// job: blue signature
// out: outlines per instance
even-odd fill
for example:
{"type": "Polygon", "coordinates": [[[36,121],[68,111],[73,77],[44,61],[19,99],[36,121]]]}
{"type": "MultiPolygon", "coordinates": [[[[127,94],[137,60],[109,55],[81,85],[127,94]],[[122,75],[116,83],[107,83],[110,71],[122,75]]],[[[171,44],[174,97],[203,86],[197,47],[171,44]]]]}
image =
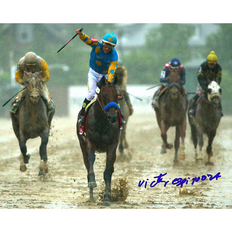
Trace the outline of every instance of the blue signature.
{"type": "MultiPolygon", "coordinates": [[[[207,179],[208,177],[209,181],[211,181],[215,179],[218,180],[221,176],[220,172],[219,172],[214,176],[210,174],[203,175],[199,177],[195,177],[191,179],[190,177],[186,178],[176,178],[171,181],[172,184],[178,186],[179,186],[182,188],[185,183],[186,185],[190,182],[192,185],[196,182],[201,181],[199,180],[203,181],[207,179]]],[[[156,186],[157,184],[161,183],[165,184],[164,185],[165,188],[170,181],[167,181],[163,180],[163,177],[168,174],[166,173],[162,174],[161,172],[160,175],[154,177],[155,181],[154,179],[149,185],[149,179],[145,180],[139,180],[138,187],[142,187],[144,184],[144,188],[147,188],[147,184],[148,185],[152,188],[156,186]]]]}

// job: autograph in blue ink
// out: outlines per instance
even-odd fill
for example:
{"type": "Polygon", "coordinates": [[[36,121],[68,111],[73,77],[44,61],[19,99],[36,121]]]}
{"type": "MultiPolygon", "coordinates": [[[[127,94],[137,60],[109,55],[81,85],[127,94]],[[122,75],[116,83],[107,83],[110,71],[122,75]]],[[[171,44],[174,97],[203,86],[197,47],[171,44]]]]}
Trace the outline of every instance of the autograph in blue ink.
{"type": "MultiPolygon", "coordinates": [[[[171,181],[171,184],[174,185],[179,186],[182,188],[185,183],[186,185],[190,182],[192,185],[196,182],[201,181],[199,180],[203,181],[207,179],[208,177],[209,181],[211,181],[215,179],[218,180],[221,176],[220,172],[219,172],[214,176],[210,174],[203,175],[199,177],[195,177],[191,179],[190,177],[186,178],[176,178],[171,181]]],[[[162,174],[161,172],[160,175],[154,177],[154,179],[149,185],[149,179],[145,180],[139,180],[138,187],[140,187],[144,186],[144,188],[147,188],[147,184],[151,188],[155,187],[157,184],[161,183],[165,184],[164,185],[165,188],[170,181],[167,181],[163,180],[163,177],[168,174],[166,173],[162,174]]]]}

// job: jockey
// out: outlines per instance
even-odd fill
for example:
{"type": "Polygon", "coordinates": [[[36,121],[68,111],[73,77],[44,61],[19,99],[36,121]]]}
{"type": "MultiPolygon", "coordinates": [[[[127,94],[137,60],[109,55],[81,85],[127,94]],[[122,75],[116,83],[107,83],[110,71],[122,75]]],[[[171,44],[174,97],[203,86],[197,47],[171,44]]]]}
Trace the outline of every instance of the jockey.
{"type": "MultiPolygon", "coordinates": [[[[90,59],[89,64],[90,68],[88,74],[88,92],[84,100],[80,113],[80,118],[78,122],[82,127],[84,117],[85,107],[92,101],[95,96],[95,92],[97,87],[97,83],[100,81],[103,76],[111,83],[114,77],[115,71],[117,67],[118,63],[118,55],[116,51],[115,47],[117,43],[117,39],[116,35],[112,32],[113,33],[107,33],[103,38],[101,43],[96,38],[91,38],[87,35],[80,30],[82,29],[77,29],[76,32],[79,36],[80,39],[92,48],[90,55],[90,59]]],[[[124,118],[121,112],[122,118],[122,125],[126,124],[125,123],[124,118]]],[[[80,126],[80,134],[83,134],[82,128],[80,126]]]]}
{"type": "Polygon", "coordinates": [[[161,72],[160,81],[162,84],[162,86],[158,89],[154,95],[153,102],[152,100],[152,105],[156,108],[158,108],[158,100],[160,96],[161,90],[163,90],[163,88],[167,86],[168,80],[168,76],[170,72],[177,71],[180,75],[182,88],[182,92],[184,92],[183,85],[185,84],[186,80],[186,71],[184,67],[181,63],[179,59],[175,58],[173,58],[170,62],[166,63],[163,70],[161,72]]]}
{"type": "MultiPolygon", "coordinates": [[[[200,95],[201,95],[207,90],[208,84],[212,81],[216,81],[220,86],[222,75],[222,70],[221,66],[217,63],[217,57],[214,51],[210,51],[212,52],[208,55],[207,60],[202,63],[199,68],[197,77],[198,79],[198,84],[196,92],[196,94],[193,99],[193,103],[191,107],[190,105],[190,109],[189,112],[191,116],[194,116],[195,114],[196,107],[196,103],[200,95]]],[[[223,116],[222,109],[220,105],[221,111],[221,116],[223,116]]]]}
{"type": "Polygon", "coordinates": [[[123,65],[121,61],[119,59],[118,66],[118,67],[115,72],[115,78],[117,78],[117,83],[121,91],[122,91],[129,109],[129,116],[133,114],[133,108],[130,99],[129,95],[128,95],[126,86],[127,82],[127,78],[128,78],[127,74],[127,70],[123,65]]]}
{"type": "MultiPolygon", "coordinates": [[[[50,78],[48,65],[47,64],[44,59],[37,55],[33,52],[29,51],[31,52],[26,53],[25,56],[20,59],[18,63],[16,72],[15,73],[15,79],[18,83],[22,85],[20,89],[23,89],[25,84],[23,79],[24,71],[29,72],[33,72],[31,73],[42,71],[42,77],[43,85],[42,94],[42,98],[45,102],[47,106],[48,110],[48,114],[50,114],[55,108],[53,101],[51,98],[46,85],[45,84],[50,78]]],[[[17,94],[15,102],[11,105],[10,112],[14,113],[16,112],[21,101],[25,96],[25,90],[21,91],[17,94]]]]}

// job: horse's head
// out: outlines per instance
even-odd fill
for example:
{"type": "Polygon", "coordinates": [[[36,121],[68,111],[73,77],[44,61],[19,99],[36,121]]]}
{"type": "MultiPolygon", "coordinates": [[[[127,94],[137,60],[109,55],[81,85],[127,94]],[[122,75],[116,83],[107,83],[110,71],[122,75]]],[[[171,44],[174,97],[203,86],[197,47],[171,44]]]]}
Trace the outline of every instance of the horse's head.
{"type": "Polygon", "coordinates": [[[27,87],[28,94],[29,92],[30,100],[31,102],[36,103],[39,101],[40,95],[42,88],[42,79],[41,72],[32,73],[30,72],[24,72],[23,81],[25,82],[25,86],[27,87]]]}
{"type": "Polygon", "coordinates": [[[180,82],[181,84],[180,76],[179,72],[173,71],[171,71],[168,76],[168,85],[169,91],[173,99],[178,98],[180,90],[181,85],[180,82]]]}
{"type": "Polygon", "coordinates": [[[220,104],[221,100],[221,95],[222,91],[220,87],[217,82],[213,81],[208,85],[207,92],[207,96],[208,100],[217,106],[220,104]]]}
{"type": "Polygon", "coordinates": [[[98,95],[98,100],[102,108],[107,116],[108,121],[111,123],[116,123],[118,117],[118,113],[117,112],[119,108],[118,103],[118,93],[116,89],[114,81],[113,83],[111,83],[107,82],[104,77],[103,77],[101,81],[100,80],[101,87],[100,91],[98,95]]]}

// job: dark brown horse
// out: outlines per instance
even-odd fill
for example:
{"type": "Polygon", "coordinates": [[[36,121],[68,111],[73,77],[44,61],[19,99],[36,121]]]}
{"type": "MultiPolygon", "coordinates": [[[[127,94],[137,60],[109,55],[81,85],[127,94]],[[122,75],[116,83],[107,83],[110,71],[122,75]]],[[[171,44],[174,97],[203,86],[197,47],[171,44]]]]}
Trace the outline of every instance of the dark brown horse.
{"type": "Polygon", "coordinates": [[[175,148],[175,153],[174,162],[178,162],[178,152],[180,146],[179,158],[184,159],[185,158],[184,149],[184,143],[186,131],[186,118],[187,102],[187,98],[184,93],[181,92],[180,77],[179,73],[174,71],[169,74],[168,78],[169,80],[167,89],[164,92],[159,98],[159,108],[154,107],[158,124],[161,131],[161,136],[163,141],[161,153],[167,153],[166,149],[171,149],[174,145],[167,143],[167,132],[169,128],[173,126],[176,128],[175,141],[174,140],[175,148]],[[180,136],[181,138],[181,147],[180,144],[180,136]]]}
{"type": "MultiPolygon", "coordinates": [[[[209,165],[213,165],[213,162],[209,161],[213,154],[212,147],[213,140],[216,134],[216,131],[220,122],[221,116],[221,112],[220,108],[221,104],[221,99],[220,97],[221,93],[221,89],[219,85],[213,80],[208,86],[207,92],[204,93],[204,97],[200,97],[199,101],[196,108],[195,116],[193,118],[189,113],[188,115],[191,131],[192,140],[194,145],[195,151],[195,160],[202,160],[202,148],[204,143],[203,138],[203,134],[206,134],[208,138],[208,145],[206,150],[208,155],[208,161],[204,164],[209,165]],[[199,155],[197,150],[197,145],[199,140],[199,155]]],[[[193,98],[190,101],[190,105],[192,104],[193,98]]]]}
{"type": "Polygon", "coordinates": [[[40,72],[30,73],[24,72],[23,80],[25,83],[26,88],[25,91],[25,99],[21,103],[16,113],[10,113],[14,132],[18,140],[21,152],[20,159],[20,171],[25,172],[27,169],[26,164],[30,163],[29,162],[30,156],[27,152],[27,148],[26,143],[28,139],[37,138],[39,135],[41,138],[41,144],[39,149],[40,155],[41,160],[39,170],[39,175],[44,176],[48,173],[47,156],[47,147],[49,136],[50,127],[53,116],[55,112],[51,113],[48,119],[47,109],[46,105],[44,101],[41,97],[42,85],[42,77],[40,72]]]}
{"type": "MultiPolygon", "coordinates": [[[[88,113],[84,119],[84,122],[86,134],[85,136],[79,134],[79,125],[77,119],[77,134],[83,155],[84,163],[87,170],[88,187],[90,188],[90,200],[93,201],[93,190],[97,185],[95,179],[94,167],[95,155],[95,151],[102,153],[106,152],[106,167],[104,172],[105,188],[104,201],[104,205],[110,205],[111,187],[111,181],[112,175],[114,171],[114,165],[116,158],[116,150],[118,145],[120,130],[120,124],[119,120],[120,116],[118,110],[118,94],[114,84],[106,83],[104,76],[101,81],[101,88],[96,101],[95,101],[94,105],[89,108],[88,113]]],[[[79,120],[79,114],[78,117],[79,120]]]]}

